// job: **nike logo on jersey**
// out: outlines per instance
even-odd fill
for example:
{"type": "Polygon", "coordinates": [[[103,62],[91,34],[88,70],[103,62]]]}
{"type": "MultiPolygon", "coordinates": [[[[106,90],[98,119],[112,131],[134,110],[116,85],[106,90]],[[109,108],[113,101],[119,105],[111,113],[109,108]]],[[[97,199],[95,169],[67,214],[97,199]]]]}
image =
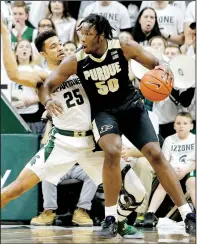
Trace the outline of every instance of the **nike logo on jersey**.
{"type": "Polygon", "coordinates": [[[106,132],[108,130],[112,129],[114,127],[111,125],[105,125],[101,127],[100,134],[106,132]]]}
{"type": "Polygon", "coordinates": [[[160,84],[153,82],[150,81],[145,83],[151,84],[157,86],[156,90],[157,89],[158,89],[162,86],[160,84]]]}
{"type": "Polygon", "coordinates": [[[85,68],[89,65],[89,63],[85,65],[82,67],[85,68]]]}
{"type": "Polygon", "coordinates": [[[96,68],[86,71],[83,72],[85,79],[88,80],[90,78],[95,81],[99,80],[100,81],[105,81],[109,79],[111,75],[112,76],[113,76],[121,71],[120,65],[119,62],[116,62],[108,65],[104,65],[100,67],[96,68]]]}

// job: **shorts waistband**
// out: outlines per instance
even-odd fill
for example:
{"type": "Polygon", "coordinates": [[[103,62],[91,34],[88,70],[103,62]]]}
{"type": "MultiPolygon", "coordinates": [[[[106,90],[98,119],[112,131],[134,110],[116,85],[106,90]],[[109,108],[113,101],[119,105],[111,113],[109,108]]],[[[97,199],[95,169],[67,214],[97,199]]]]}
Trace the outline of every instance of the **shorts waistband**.
{"type": "Polygon", "coordinates": [[[84,137],[88,136],[93,135],[92,130],[84,131],[76,131],[62,130],[55,127],[56,128],[54,128],[56,132],[62,135],[73,137],[84,137]]]}

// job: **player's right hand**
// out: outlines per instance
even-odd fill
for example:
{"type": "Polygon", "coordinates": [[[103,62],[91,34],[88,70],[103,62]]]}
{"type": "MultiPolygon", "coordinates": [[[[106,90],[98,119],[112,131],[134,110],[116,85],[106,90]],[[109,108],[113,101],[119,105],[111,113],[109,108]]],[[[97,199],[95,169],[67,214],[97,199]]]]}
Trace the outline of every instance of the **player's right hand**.
{"type": "Polygon", "coordinates": [[[9,33],[9,31],[7,27],[4,23],[3,20],[4,22],[2,12],[1,14],[1,32],[2,34],[7,33],[9,33]]]}
{"type": "Polygon", "coordinates": [[[63,108],[60,102],[54,99],[51,99],[47,101],[45,105],[45,107],[48,112],[51,116],[58,116],[62,114],[63,114],[63,108]]]}

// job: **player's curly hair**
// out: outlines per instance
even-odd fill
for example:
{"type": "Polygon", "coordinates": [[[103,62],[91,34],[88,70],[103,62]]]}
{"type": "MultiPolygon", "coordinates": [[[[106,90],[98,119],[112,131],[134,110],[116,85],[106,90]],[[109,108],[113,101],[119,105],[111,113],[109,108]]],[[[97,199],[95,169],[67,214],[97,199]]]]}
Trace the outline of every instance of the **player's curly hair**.
{"type": "Polygon", "coordinates": [[[39,52],[43,51],[44,43],[46,40],[54,36],[57,36],[56,32],[53,30],[49,30],[47,31],[41,32],[36,38],[34,42],[36,47],[38,51],[39,52]]]}
{"type": "Polygon", "coordinates": [[[86,17],[86,18],[81,21],[79,25],[79,29],[77,30],[81,30],[81,24],[85,22],[91,24],[92,27],[94,27],[98,34],[99,35],[104,34],[104,36],[105,38],[110,40],[114,38],[113,37],[112,31],[115,30],[110,24],[108,20],[104,17],[100,15],[96,14],[91,14],[86,17]]]}

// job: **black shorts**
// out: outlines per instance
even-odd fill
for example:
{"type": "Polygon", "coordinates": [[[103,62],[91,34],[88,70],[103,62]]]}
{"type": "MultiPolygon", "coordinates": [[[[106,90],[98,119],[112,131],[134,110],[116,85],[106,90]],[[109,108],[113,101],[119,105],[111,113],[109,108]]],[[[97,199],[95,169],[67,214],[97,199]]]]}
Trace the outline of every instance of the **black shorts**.
{"type": "Polygon", "coordinates": [[[101,137],[107,134],[116,134],[120,135],[124,134],[127,138],[134,146],[140,150],[149,142],[159,142],[157,137],[151,121],[149,117],[148,112],[145,108],[141,100],[131,101],[133,100],[126,100],[123,104],[116,108],[112,109],[108,109],[103,111],[97,112],[92,109],[92,114],[93,130],[95,141],[98,142],[101,137]]]}

